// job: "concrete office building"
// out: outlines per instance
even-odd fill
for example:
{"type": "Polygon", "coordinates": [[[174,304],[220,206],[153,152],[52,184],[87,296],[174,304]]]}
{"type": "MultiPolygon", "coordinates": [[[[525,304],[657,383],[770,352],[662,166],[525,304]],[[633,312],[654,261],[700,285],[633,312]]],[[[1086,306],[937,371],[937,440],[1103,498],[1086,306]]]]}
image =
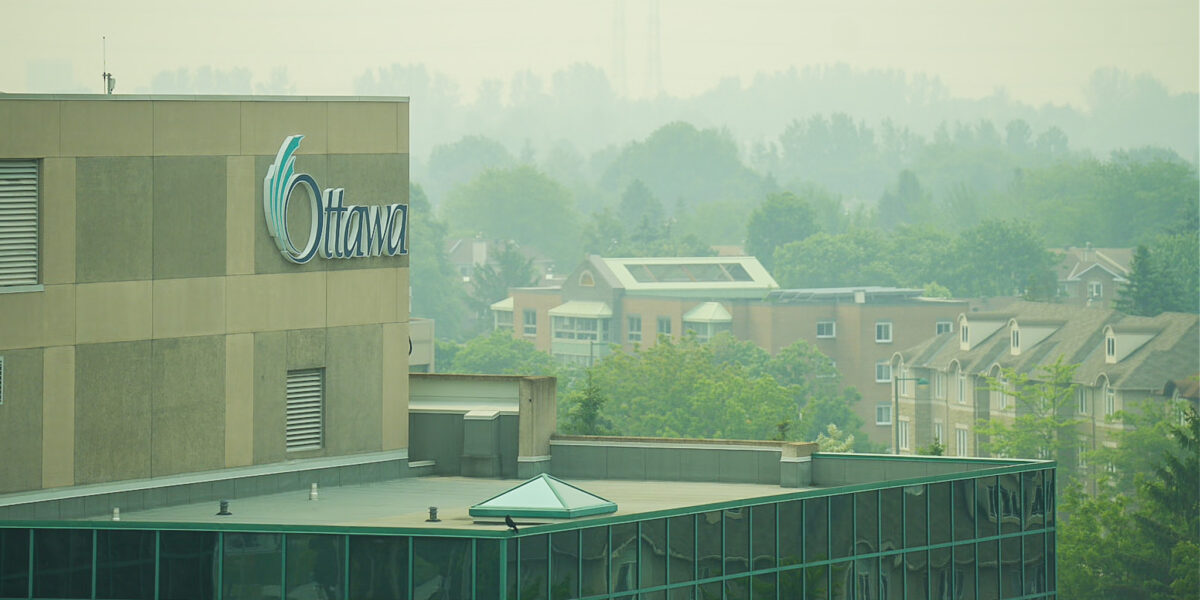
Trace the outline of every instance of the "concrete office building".
{"type": "MultiPolygon", "coordinates": [[[[327,189],[344,188],[343,206],[408,204],[408,105],[405,99],[56,96],[0,95],[0,439],[6,459],[0,462],[0,493],[63,487],[274,463],[290,459],[384,452],[401,461],[407,446],[408,259],[402,251],[358,258],[313,258],[303,265],[285,257],[268,226],[263,195],[266,176],[290,135],[304,135],[293,149],[292,175],[309,177],[283,192],[291,250],[317,230],[311,197],[327,189]]],[[[337,252],[337,220],[322,218],[322,240],[337,252]]]]}

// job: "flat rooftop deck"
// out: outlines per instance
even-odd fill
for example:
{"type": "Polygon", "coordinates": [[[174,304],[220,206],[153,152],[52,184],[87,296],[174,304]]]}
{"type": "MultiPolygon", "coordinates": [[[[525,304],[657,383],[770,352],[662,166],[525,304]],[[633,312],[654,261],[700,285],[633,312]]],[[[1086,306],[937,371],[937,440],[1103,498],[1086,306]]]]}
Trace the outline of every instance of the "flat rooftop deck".
{"type": "MultiPolygon", "coordinates": [[[[218,503],[213,501],[121,513],[122,522],[190,523],[365,527],[389,527],[486,530],[505,528],[493,518],[480,518],[487,523],[477,524],[468,513],[469,507],[519,485],[523,480],[432,476],[397,479],[367,484],[320,488],[317,501],[309,501],[309,490],[230,499],[231,516],[216,516],[218,503]],[[429,506],[438,506],[440,522],[426,523],[429,506]]],[[[574,522],[597,518],[636,514],[751,498],[777,496],[816,488],[784,488],[774,485],[663,481],[596,480],[563,479],[569,483],[618,504],[617,513],[570,519],[574,522]]],[[[562,522],[556,519],[519,519],[518,523],[545,523],[562,522]]],[[[91,518],[102,522],[110,517],[91,518]]]]}

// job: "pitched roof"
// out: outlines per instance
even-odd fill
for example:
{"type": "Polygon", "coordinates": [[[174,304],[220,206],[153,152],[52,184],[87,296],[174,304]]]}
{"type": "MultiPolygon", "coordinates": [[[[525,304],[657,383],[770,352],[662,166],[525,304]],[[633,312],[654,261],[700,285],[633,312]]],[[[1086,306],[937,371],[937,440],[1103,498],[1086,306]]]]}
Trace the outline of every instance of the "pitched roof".
{"type": "Polygon", "coordinates": [[[469,512],[471,516],[499,517],[504,516],[554,518],[570,518],[616,512],[616,504],[547,474],[540,474],[498,495],[470,507],[469,512]]]}
{"type": "Polygon", "coordinates": [[[1059,281],[1066,281],[1077,280],[1084,272],[1097,267],[1104,269],[1118,279],[1124,279],[1129,276],[1132,257],[1132,249],[1126,248],[1093,248],[1089,246],[1083,248],[1073,247],[1062,249],[1050,249],[1061,257],[1057,267],[1059,281]]]}

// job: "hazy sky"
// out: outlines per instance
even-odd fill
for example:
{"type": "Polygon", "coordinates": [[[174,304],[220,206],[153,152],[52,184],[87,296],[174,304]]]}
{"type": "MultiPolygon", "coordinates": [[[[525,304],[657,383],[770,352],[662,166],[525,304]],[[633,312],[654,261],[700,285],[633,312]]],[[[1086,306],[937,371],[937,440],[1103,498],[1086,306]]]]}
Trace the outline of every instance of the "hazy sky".
{"type": "MultiPolygon", "coordinates": [[[[101,36],[108,37],[108,67],[118,78],[118,94],[147,89],[154,74],[183,67],[249,68],[257,82],[267,79],[273,67],[285,67],[299,94],[351,94],[354,79],[367,70],[397,63],[422,63],[455,79],[468,100],[485,77],[507,81],[515,71],[529,69],[544,77],[571,63],[588,62],[605,68],[615,82],[614,6],[624,5],[626,89],[634,96],[645,94],[649,61],[650,0],[510,0],[390,1],[332,0],[269,2],[251,0],[79,0],[0,0],[5,26],[0,41],[0,92],[50,92],[81,86],[99,93],[102,73],[101,36]]],[[[1002,85],[1015,100],[1081,104],[1083,86],[1094,69],[1111,65],[1133,73],[1149,72],[1173,92],[1197,92],[1199,20],[1196,0],[821,0],[661,0],[659,10],[662,86],[667,94],[687,96],[706,90],[725,77],[736,76],[747,82],[756,72],[841,62],[863,68],[897,68],[939,76],[955,96],[983,97],[1002,85]]]]}

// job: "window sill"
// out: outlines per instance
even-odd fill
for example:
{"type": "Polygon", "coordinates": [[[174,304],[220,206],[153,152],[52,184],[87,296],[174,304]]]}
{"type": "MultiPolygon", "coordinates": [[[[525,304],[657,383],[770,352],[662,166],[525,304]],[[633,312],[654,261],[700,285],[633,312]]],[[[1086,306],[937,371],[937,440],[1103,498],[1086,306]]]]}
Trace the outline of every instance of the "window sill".
{"type": "Polygon", "coordinates": [[[44,291],[44,284],[33,284],[30,285],[0,286],[0,294],[34,292],[40,292],[44,291]]]}

